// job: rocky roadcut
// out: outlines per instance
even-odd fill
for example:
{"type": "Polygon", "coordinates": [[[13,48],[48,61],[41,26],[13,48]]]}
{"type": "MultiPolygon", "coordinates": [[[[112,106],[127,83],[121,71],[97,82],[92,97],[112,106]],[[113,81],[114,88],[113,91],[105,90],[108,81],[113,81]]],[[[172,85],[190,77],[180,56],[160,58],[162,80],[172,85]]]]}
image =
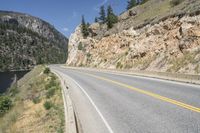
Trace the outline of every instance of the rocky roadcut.
{"type": "MultiPolygon", "coordinates": [[[[200,74],[200,30],[199,32],[200,24],[200,15],[196,14],[191,15],[185,13],[181,15],[172,14],[171,16],[159,20],[157,23],[147,24],[139,28],[134,27],[129,25],[128,29],[125,24],[129,24],[129,21],[133,21],[133,23],[139,22],[142,15],[147,18],[152,14],[147,14],[147,12],[142,13],[143,5],[132,9],[138,12],[137,16],[132,16],[129,18],[123,18],[129,12],[126,12],[120,16],[119,15],[120,21],[114,28],[102,35],[101,29],[105,26],[98,23],[95,23],[90,26],[90,28],[93,34],[85,39],[83,38],[81,33],[80,26],[76,29],[75,33],[72,34],[69,40],[69,58],[66,64],[73,66],[89,66],[103,68],[112,68],[127,69],[144,70],[153,71],[172,72],[176,72],[194,74],[200,74]],[[115,30],[114,34],[108,34],[115,30]],[[78,49],[81,44],[82,48],[78,49]]],[[[187,7],[187,2],[192,3],[192,2],[186,0],[186,1],[176,7],[177,12],[182,11],[177,8],[184,7],[183,9],[190,13],[190,10],[187,11],[186,9],[190,7],[197,7],[190,4],[189,3],[187,7]]],[[[159,2],[160,6],[166,6],[166,12],[161,11],[157,18],[164,16],[164,13],[167,13],[171,10],[167,8],[169,3],[163,2],[159,2]]],[[[150,3],[157,0],[147,2],[144,7],[150,3]]],[[[196,1],[194,2],[197,6],[200,2],[196,1]]],[[[155,8],[155,11],[160,9],[155,8]]],[[[200,9],[198,9],[193,12],[196,12],[200,9]]]]}

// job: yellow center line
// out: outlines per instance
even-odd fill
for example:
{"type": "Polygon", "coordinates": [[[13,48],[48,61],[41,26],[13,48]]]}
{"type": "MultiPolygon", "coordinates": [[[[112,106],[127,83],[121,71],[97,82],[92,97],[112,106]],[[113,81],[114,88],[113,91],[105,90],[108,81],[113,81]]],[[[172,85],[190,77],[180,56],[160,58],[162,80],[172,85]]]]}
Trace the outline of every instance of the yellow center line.
{"type": "Polygon", "coordinates": [[[185,103],[174,100],[160,95],[147,91],[140,89],[134,87],[127,84],[126,84],[116,81],[106,78],[102,77],[87,73],[78,71],[79,72],[92,77],[102,80],[118,85],[122,87],[124,87],[137,92],[150,96],[163,101],[176,105],[182,107],[186,109],[188,109],[195,112],[200,113],[200,108],[192,106],[193,105],[185,104],[185,103]]]}

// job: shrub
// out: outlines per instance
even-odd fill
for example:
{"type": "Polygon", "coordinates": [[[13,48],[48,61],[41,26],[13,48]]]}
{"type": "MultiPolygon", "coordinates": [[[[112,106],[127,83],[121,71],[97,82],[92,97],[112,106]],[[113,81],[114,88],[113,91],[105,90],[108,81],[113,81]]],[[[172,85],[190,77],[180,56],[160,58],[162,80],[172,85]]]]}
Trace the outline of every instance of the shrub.
{"type": "Polygon", "coordinates": [[[117,62],[116,68],[118,68],[122,69],[123,68],[123,64],[120,63],[122,62],[117,62]]]}
{"type": "Polygon", "coordinates": [[[170,4],[172,5],[170,6],[176,6],[180,4],[183,0],[171,0],[170,4]]]}
{"type": "Polygon", "coordinates": [[[47,66],[43,72],[45,74],[49,74],[50,72],[50,70],[47,66]]]}
{"type": "Polygon", "coordinates": [[[38,97],[34,97],[36,98],[32,98],[34,99],[32,100],[34,104],[40,103],[40,98],[38,97]]]}
{"type": "Polygon", "coordinates": [[[10,95],[11,96],[15,96],[18,92],[19,94],[19,91],[17,85],[18,84],[14,84],[10,89],[9,91],[10,95]]]}
{"type": "Polygon", "coordinates": [[[79,43],[78,48],[78,50],[83,50],[83,44],[81,43],[79,43]]]}
{"type": "Polygon", "coordinates": [[[58,85],[56,81],[51,79],[49,83],[45,86],[46,91],[47,90],[55,86],[59,86],[58,85]]]}
{"type": "Polygon", "coordinates": [[[87,57],[90,58],[91,56],[91,54],[89,53],[87,53],[87,57]]]}
{"type": "Polygon", "coordinates": [[[48,98],[52,97],[55,93],[56,87],[53,87],[51,88],[47,91],[46,96],[48,98]]]}
{"type": "Polygon", "coordinates": [[[50,108],[54,105],[49,101],[46,101],[43,105],[46,110],[52,109],[50,108]]]}
{"type": "Polygon", "coordinates": [[[2,115],[10,109],[12,105],[12,101],[11,101],[10,97],[6,96],[0,96],[0,115],[2,115]]]}

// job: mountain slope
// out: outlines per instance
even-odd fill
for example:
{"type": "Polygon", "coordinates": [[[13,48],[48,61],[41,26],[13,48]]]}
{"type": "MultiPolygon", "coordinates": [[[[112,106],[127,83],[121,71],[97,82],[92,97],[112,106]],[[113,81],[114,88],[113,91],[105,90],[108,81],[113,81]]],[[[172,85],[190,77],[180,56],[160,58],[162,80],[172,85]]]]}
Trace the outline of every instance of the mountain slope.
{"type": "Polygon", "coordinates": [[[0,11],[0,59],[1,57],[0,64],[0,71],[11,70],[27,69],[32,68],[35,64],[52,63],[64,63],[67,58],[67,51],[68,39],[56,30],[53,26],[46,22],[38,18],[25,14],[13,12],[4,11],[0,11]]]}
{"type": "Polygon", "coordinates": [[[67,64],[73,66],[83,66],[105,68],[130,69],[139,70],[170,72],[175,72],[195,74],[200,74],[200,34],[199,30],[200,26],[200,1],[194,0],[183,0],[179,5],[173,6],[171,5],[170,0],[149,0],[145,4],[137,6],[123,13],[118,17],[119,21],[112,29],[108,30],[106,26],[98,23],[91,24],[89,28],[91,32],[89,37],[85,38],[82,36],[80,26],[78,26],[75,32],[71,36],[69,40],[69,56],[67,64]]]}

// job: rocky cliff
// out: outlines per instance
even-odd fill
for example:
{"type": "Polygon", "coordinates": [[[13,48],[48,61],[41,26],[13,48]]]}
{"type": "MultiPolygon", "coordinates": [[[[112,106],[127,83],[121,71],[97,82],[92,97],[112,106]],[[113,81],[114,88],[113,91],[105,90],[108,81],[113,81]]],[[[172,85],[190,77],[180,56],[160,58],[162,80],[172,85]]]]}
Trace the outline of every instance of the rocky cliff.
{"type": "Polygon", "coordinates": [[[4,11],[0,11],[0,67],[0,71],[11,70],[27,69],[32,68],[35,64],[52,63],[65,63],[67,56],[67,51],[68,39],[56,30],[53,26],[46,22],[38,18],[25,14],[13,12],[4,11]]]}
{"type": "Polygon", "coordinates": [[[140,5],[124,13],[119,16],[119,21],[112,29],[107,31],[106,26],[98,23],[95,23],[90,26],[90,36],[85,39],[82,36],[80,26],[77,27],[75,32],[71,36],[69,40],[69,58],[66,64],[73,66],[83,66],[103,68],[131,69],[138,70],[158,71],[167,72],[175,72],[195,74],[200,74],[200,30],[199,32],[200,24],[200,17],[199,13],[200,9],[200,2],[195,0],[186,0],[176,6],[171,6],[170,1],[156,0],[150,0],[143,5],[140,5]],[[153,2],[155,7],[150,6],[153,2]]]}

